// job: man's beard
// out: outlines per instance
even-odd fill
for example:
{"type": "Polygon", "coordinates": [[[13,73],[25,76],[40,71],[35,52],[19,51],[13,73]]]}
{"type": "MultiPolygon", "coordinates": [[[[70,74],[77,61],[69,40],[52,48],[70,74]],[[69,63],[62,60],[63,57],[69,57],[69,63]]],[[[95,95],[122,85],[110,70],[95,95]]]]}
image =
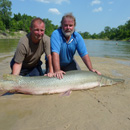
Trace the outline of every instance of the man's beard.
{"type": "Polygon", "coordinates": [[[62,28],[62,31],[66,38],[67,37],[68,37],[72,35],[74,31],[74,29],[72,30],[66,30],[70,32],[65,32],[62,28]]]}

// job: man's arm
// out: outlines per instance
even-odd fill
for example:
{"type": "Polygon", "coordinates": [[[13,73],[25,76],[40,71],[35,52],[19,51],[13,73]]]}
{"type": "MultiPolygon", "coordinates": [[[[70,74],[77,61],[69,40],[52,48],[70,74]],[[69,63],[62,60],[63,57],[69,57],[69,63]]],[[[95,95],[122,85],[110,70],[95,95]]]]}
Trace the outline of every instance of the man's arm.
{"type": "Polygon", "coordinates": [[[49,73],[48,74],[44,74],[46,75],[44,76],[53,77],[54,73],[52,63],[52,58],[51,54],[47,56],[49,68],[49,73]]]}
{"type": "Polygon", "coordinates": [[[52,55],[52,60],[55,74],[55,77],[59,78],[57,79],[62,79],[63,78],[63,74],[65,74],[65,72],[60,69],[60,63],[59,54],[55,52],[53,52],[52,55]]]}
{"type": "Polygon", "coordinates": [[[54,70],[55,72],[60,71],[60,67],[59,54],[55,52],[53,52],[52,55],[52,59],[54,70]]]}
{"type": "Polygon", "coordinates": [[[91,61],[89,55],[88,54],[84,56],[83,55],[82,59],[85,64],[89,70],[98,74],[100,75],[102,74],[98,71],[94,69],[93,69],[91,61]]]}
{"type": "Polygon", "coordinates": [[[12,71],[13,76],[14,75],[19,75],[21,70],[22,64],[23,63],[18,64],[20,63],[14,63],[12,71]]]}

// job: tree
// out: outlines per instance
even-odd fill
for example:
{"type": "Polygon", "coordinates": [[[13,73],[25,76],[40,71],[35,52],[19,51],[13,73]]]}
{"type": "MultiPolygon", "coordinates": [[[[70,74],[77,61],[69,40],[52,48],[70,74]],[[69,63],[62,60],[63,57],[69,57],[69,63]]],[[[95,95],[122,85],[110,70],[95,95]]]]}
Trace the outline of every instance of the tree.
{"type": "Polygon", "coordinates": [[[130,20],[128,20],[125,25],[126,25],[127,29],[130,30],[130,20]]]}
{"type": "Polygon", "coordinates": [[[10,21],[10,26],[9,30],[13,32],[16,31],[18,31],[18,27],[17,23],[14,19],[10,21]]]}
{"type": "Polygon", "coordinates": [[[109,39],[112,40],[116,40],[117,39],[117,35],[118,29],[116,28],[112,28],[110,31],[110,35],[109,39]]]}
{"type": "Polygon", "coordinates": [[[18,21],[22,20],[22,16],[19,12],[18,14],[14,14],[13,20],[14,18],[17,22],[18,21]]]}
{"type": "Polygon", "coordinates": [[[12,2],[8,0],[0,0],[0,15],[1,19],[5,25],[7,29],[8,27],[9,29],[9,22],[11,18],[12,12],[11,13],[11,8],[12,2]]]}
{"type": "Polygon", "coordinates": [[[5,26],[2,20],[1,19],[0,17],[0,30],[4,31],[5,30],[5,26]]]}
{"type": "Polygon", "coordinates": [[[98,35],[95,33],[94,34],[93,33],[91,37],[93,38],[91,39],[98,39],[98,35]]]}
{"type": "Polygon", "coordinates": [[[89,39],[90,37],[90,33],[88,32],[84,32],[84,36],[83,34],[84,39],[89,39]]]}
{"type": "Polygon", "coordinates": [[[90,39],[91,38],[91,34],[88,32],[82,32],[84,33],[80,32],[79,32],[81,36],[85,39],[90,39]]]}
{"type": "Polygon", "coordinates": [[[101,39],[105,39],[106,37],[106,36],[104,32],[105,31],[101,31],[98,35],[99,38],[101,39]]]}
{"type": "Polygon", "coordinates": [[[126,35],[128,41],[130,38],[130,20],[128,20],[125,25],[126,29],[126,35]]]}
{"type": "Polygon", "coordinates": [[[45,27],[46,25],[45,29],[46,27],[45,32],[48,36],[51,36],[52,32],[59,27],[56,25],[56,26],[52,24],[52,21],[48,19],[43,19],[45,23],[45,27]]]}
{"type": "MultiPolygon", "coordinates": [[[[23,26],[22,30],[28,32],[30,31],[30,27],[32,19],[36,17],[34,15],[34,17],[26,15],[27,14],[23,14],[22,16],[23,26]]],[[[22,23],[21,21],[20,23],[22,23]]]]}
{"type": "Polygon", "coordinates": [[[105,32],[105,36],[106,34],[107,38],[110,38],[110,32],[111,28],[108,26],[106,26],[104,30],[105,32]]]}

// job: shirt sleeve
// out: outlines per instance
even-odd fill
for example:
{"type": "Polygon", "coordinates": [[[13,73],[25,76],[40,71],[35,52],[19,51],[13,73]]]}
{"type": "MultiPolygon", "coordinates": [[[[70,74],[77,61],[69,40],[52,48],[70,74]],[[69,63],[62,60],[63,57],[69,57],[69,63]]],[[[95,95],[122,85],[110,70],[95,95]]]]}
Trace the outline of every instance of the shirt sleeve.
{"type": "Polygon", "coordinates": [[[24,47],[24,43],[23,45],[21,41],[19,41],[15,54],[14,59],[14,61],[18,63],[22,63],[26,55],[26,51],[27,52],[25,45],[24,47]]]}
{"type": "Polygon", "coordinates": [[[46,56],[50,55],[51,53],[50,41],[50,37],[45,34],[44,33],[43,42],[45,43],[44,47],[46,56]]]}
{"type": "Polygon", "coordinates": [[[78,32],[77,34],[77,38],[76,36],[77,42],[77,49],[78,53],[80,56],[81,57],[82,57],[88,54],[88,53],[84,40],[80,34],[78,32]]]}
{"type": "Polygon", "coordinates": [[[58,53],[59,55],[60,51],[61,43],[60,36],[59,32],[56,30],[52,33],[51,38],[51,51],[54,52],[58,53]]]}

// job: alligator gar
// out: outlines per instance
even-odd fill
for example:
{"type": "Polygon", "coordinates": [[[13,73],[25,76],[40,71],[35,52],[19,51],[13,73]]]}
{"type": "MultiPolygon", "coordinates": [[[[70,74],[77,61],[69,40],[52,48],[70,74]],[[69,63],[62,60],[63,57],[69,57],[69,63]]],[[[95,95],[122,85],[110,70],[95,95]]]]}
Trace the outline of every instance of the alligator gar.
{"type": "Polygon", "coordinates": [[[77,71],[69,71],[65,74],[63,79],[58,79],[54,77],[50,78],[45,76],[26,77],[20,76],[10,75],[6,76],[1,80],[0,81],[0,91],[24,93],[25,94],[48,94],[59,93],[63,93],[68,91],[77,90],[89,89],[91,88],[104,86],[111,85],[124,82],[124,80],[122,79],[113,79],[109,77],[107,77],[103,75],[98,75],[95,73],[88,71],[81,71],[75,70],[77,71]]]}

